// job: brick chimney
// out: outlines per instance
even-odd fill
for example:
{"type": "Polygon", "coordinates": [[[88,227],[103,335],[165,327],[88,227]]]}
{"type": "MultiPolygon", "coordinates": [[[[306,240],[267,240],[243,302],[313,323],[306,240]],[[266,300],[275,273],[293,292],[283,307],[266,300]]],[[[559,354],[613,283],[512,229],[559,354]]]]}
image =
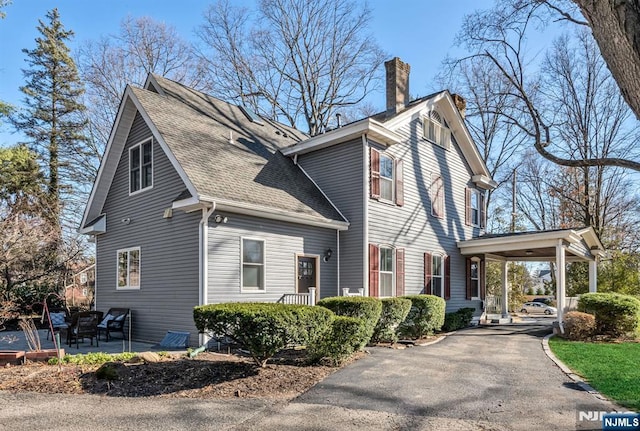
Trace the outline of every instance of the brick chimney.
{"type": "Polygon", "coordinates": [[[403,109],[409,103],[409,81],[410,65],[401,61],[397,56],[392,59],[385,62],[386,76],[386,101],[387,111],[396,113],[403,109]]]}
{"type": "Polygon", "coordinates": [[[455,105],[459,111],[462,118],[463,119],[465,119],[466,113],[466,101],[461,95],[457,94],[453,94],[452,97],[455,105]]]}

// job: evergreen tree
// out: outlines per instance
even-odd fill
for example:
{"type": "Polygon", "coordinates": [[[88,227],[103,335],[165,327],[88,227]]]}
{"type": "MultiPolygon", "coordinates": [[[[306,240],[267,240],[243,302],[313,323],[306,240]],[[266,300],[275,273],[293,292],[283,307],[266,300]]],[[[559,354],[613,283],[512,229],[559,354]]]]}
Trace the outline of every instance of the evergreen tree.
{"type": "Polygon", "coordinates": [[[32,50],[23,49],[29,67],[23,70],[26,83],[20,90],[25,94],[25,109],[19,112],[14,119],[14,125],[30,139],[29,144],[42,158],[47,176],[47,187],[50,206],[49,213],[51,221],[58,226],[61,232],[60,212],[62,205],[61,190],[68,192],[73,190],[73,177],[72,173],[75,159],[82,154],[86,140],[84,133],[85,123],[83,113],[86,107],[79,101],[84,92],[84,88],[66,42],[74,35],[73,31],[64,29],[57,8],[47,12],[48,25],[39,20],[38,30],[42,37],[35,38],[36,48],[32,50]]]}

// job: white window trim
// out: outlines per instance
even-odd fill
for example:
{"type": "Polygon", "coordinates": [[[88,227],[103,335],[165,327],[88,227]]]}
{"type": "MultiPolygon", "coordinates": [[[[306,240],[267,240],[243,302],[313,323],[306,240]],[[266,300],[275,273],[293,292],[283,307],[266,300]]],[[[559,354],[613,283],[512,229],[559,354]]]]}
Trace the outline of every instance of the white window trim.
{"type": "Polygon", "coordinates": [[[445,219],[445,196],[444,181],[441,174],[432,173],[430,179],[431,177],[431,187],[430,191],[431,203],[431,215],[437,218],[441,219],[445,219]],[[442,185],[442,193],[440,197],[440,201],[442,214],[438,215],[434,213],[434,204],[436,201],[436,196],[433,195],[433,190],[434,181],[439,178],[442,185]]]}
{"type": "Polygon", "coordinates": [[[481,203],[482,199],[481,198],[481,192],[474,188],[470,188],[470,200],[469,205],[471,212],[471,225],[474,227],[480,227],[481,225],[482,212],[481,203]],[[478,218],[474,219],[473,214],[474,209],[473,204],[473,200],[474,196],[476,197],[477,207],[477,217],[478,218]]]}
{"type": "Polygon", "coordinates": [[[434,287],[434,278],[439,278],[441,281],[440,297],[444,299],[445,295],[445,270],[444,266],[445,254],[438,252],[432,252],[431,255],[432,262],[431,263],[431,281],[430,279],[431,286],[431,291],[433,295],[435,290],[434,287]],[[439,276],[435,276],[434,267],[435,269],[434,260],[437,256],[441,259],[441,263],[440,267],[441,269],[441,273],[439,276]]]}
{"type": "Polygon", "coordinates": [[[118,249],[116,252],[116,290],[140,290],[141,284],[141,278],[142,272],[141,268],[142,264],[141,253],[141,247],[137,246],[139,247],[134,247],[122,249],[118,249]],[[139,268],[139,282],[138,286],[130,286],[130,273],[129,268],[130,264],[129,260],[130,252],[138,250],[139,268]],[[119,280],[119,254],[127,251],[127,286],[119,286],[118,282],[119,280]]]}
{"type": "Polygon", "coordinates": [[[240,236],[240,257],[239,255],[240,262],[240,293],[258,293],[262,294],[267,292],[267,267],[266,263],[267,251],[267,243],[264,238],[252,237],[248,237],[240,236]],[[244,261],[243,258],[243,244],[244,240],[259,241],[263,243],[263,261],[262,265],[263,269],[263,283],[264,285],[262,289],[258,288],[250,287],[244,287],[243,272],[244,261]]]}
{"type": "Polygon", "coordinates": [[[394,246],[384,244],[382,245],[378,245],[378,298],[384,298],[395,297],[396,287],[396,250],[394,246]],[[382,248],[386,249],[390,249],[392,252],[392,271],[381,271],[382,263],[382,248]],[[391,273],[391,296],[383,296],[381,290],[381,277],[382,273],[387,274],[391,273]]]}
{"type": "MultiPolygon", "coordinates": [[[[474,257],[470,259],[472,263],[476,263],[478,266],[478,279],[477,277],[478,283],[478,296],[473,296],[472,295],[471,300],[481,300],[480,296],[481,284],[480,279],[481,275],[480,266],[480,258],[474,257]]],[[[474,280],[471,277],[471,273],[470,275],[470,280],[474,280]]]]}
{"type": "MultiPolygon", "coordinates": [[[[446,150],[449,150],[451,146],[452,134],[451,129],[444,124],[430,117],[431,113],[430,111],[426,116],[423,117],[422,123],[422,127],[423,139],[424,139],[446,150]],[[442,142],[438,142],[438,139],[430,139],[429,137],[428,128],[429,124],[433,124],[440,131],[436,133],[440,136],[440,141],[442,140],[441,135],[441,130],[447,130],[449,137],[448,141],[444,145],[442,142]]],[[[436,110],[436,114],[441,117],[437,112],[436,110]]]]}
{"type": "MultiPolygon", "coordinates": [[[[154,158],[154,141],[152,136],[143,140],[133,145],[129,148],[128,167],[127,171],[128,175],[128,186],[129,196],[133,196],[145,191],[152,189],[154,184],[155,161],[154,158]],[[141,146],[147,142],[151,142],[151,185],[148,186],[135,191],[131,191],[131,154],[134,149],[141,146]]],[[[141,148],[140,153],[140,183],[142,187],[142,164],[143,152],[141,148]]]]}
{"type": "Polygon", "coordinates": [[[396,162],[395,158],[389,155],[379,152],[379,156],[380,166],[379,170],[380,194],[379,201],[384,203],[395,204],[396,192],[396,162]],[[382,158],[385,157],[391,160],[392,168],[392,175],[390,180],[388,177],[383,177],[382,172],[382,158]],[[391,199],[388,199],[382,196],[382,182],[391,180],[391,199]]]}

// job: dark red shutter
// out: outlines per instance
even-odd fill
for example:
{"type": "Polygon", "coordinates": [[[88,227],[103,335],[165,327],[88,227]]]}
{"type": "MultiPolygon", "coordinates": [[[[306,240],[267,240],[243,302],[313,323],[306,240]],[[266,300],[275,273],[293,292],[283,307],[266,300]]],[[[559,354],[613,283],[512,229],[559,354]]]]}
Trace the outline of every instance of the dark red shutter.
{"type": "Polygon", "coordinates": [[[471,277],[471,264],[472,262],[470,258],[466,258],[466,298],[467,300],[471,300],[472,296],[472,291],[471,293],[472,288],[471,277]]]}
{"type": "Polygon", "coordinates": [[[472,218],[471,197],[471,189],[467,188],[465,190],[465,223],[467,226],[472,225],[472,218]]]}
{"type": "Polygon", "coordinates": [[[369,244],[369,296],[374,297],[379,297],[379,250],[377,246],[373,244],[369,244]]]}
{"type": "Polygon", "coordinates": [[[380,197],[380,155],[378,151],[373,148],[370,148],[370,197],[377,199],[380,197]]]}
{"type": "Polygon", "coordinates": [[[478,274],[479,278],[479,289],[480,299],[484,300],[486,295],[485,271],[485,261],[484,259],[479,262],[478,268],[479,272],[478,274]]]}
{"type": "Polygon", "coordinates": [[[405,248],[397,248],[396,251],[396,296],[403,296],[405,293],[405,248]]]}
{"type": "Polygon", "coordinates": [[[432,270],[432,257],[431,253],[424,253],[424,294],[431,294],[432,292],[431,286],[432,270]]]}
{"type": "Polygon", "coordinates": [[[398,159],[395,163],[395,181],[396,195],[395,197],[396,205],[400,206],[404,206],[404,191],[403,168],[403,161],[398,159]]]}
{"type": "Polygon", "coordinates": [[[445,300],[449,300],[451,295],[451,285],[450,281],[451,277],[450,264],[450,258],[447,254],[447,256],[444,256],[444,298],[445,300]]]}

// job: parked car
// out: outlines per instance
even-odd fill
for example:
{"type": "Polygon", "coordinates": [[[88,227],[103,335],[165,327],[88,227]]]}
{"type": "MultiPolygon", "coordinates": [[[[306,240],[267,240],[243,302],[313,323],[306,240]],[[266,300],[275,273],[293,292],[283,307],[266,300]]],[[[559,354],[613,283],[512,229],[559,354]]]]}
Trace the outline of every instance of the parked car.
{"type": "Polygon", "coordinates": [[[545,297],[536,297],[538,298],[534,298],[531,302],[536,302],[543,303],[547,305],[552,305],[552,299],[545,297]]]}
{"type": "Polygon", "coordinates": [[[523,304],[521,308],[520,312],[524,313],[541,314],[543,313],[547,315],[555,314],[557,313],[557,309],[546,304],[539,302],[528,302],[523,304]]]}

